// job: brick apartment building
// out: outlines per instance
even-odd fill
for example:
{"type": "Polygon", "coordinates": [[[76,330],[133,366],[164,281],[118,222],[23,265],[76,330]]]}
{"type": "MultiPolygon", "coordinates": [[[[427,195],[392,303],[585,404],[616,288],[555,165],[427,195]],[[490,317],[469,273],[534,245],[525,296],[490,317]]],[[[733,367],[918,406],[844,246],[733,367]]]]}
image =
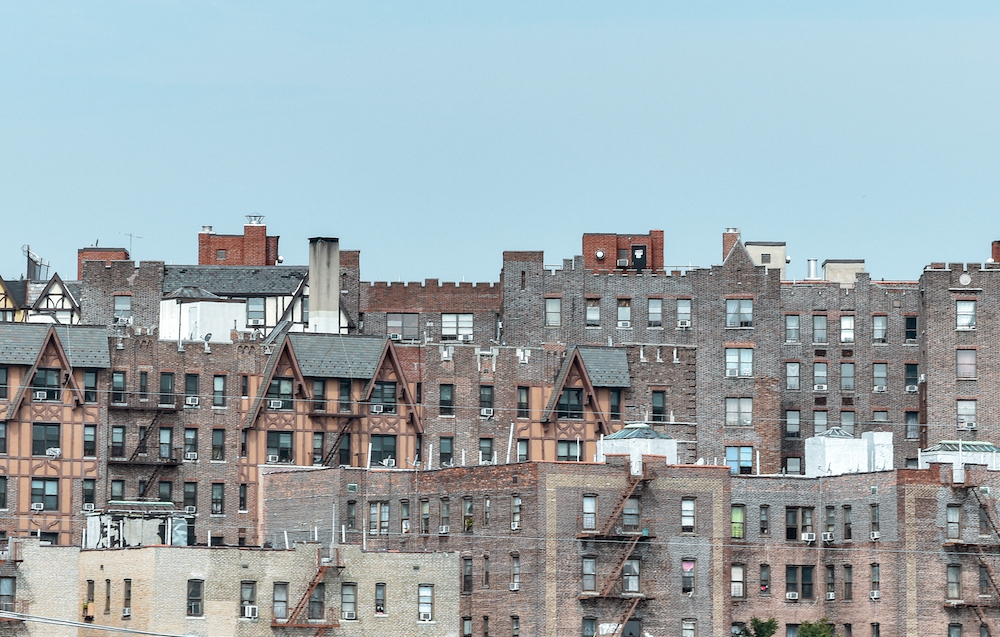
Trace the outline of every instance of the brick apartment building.
{"type": "MultiPolygon", "coordinates": [[[[725,232],[720,266],[667,269],[663,234],[585,234],[582,255],[547,269],[541,252],[505,252],[498,283],[363,283],[358,252],[341,250],[336,239],[310,239],[310,267],[277,265],[277,239],[253,218],[241,237],[199,233],[199,266],[129,261],[125,251],[80,256],[80,282],[0,282],[0,452],[0,530],[10,538],[36,537],[57,546],[96,546],[94,517],[155,509],[169,527],[119,551],[158,543],[213,547],[284,546],[284,538],[361,546],[367,552],[455,554],[455,614],[433,620],[462,634],[719,634],[755,615],[773,615],[789,626],[826,616],[860,634],[909,635],[912,621],[951,637],[954,625],[1000,635],[995,590],[970,599],[939,596],[957,563],[964,579],[973,577],[972,557],[931,535],[948,529],[948,505],[983,492],[953,485],[949,471],[920,467],[922,451],[945,440],[979,444],[997,440],[999,372],[993,364],[1000,264],[931,264],[915,282],[874,281],[859,260],[830,259],[801,280],[788,280],[782,242],[744,242],[734,228],[725,232]],[[856,476],[807,477],[807,439],[831,430],[858,439],[873,432],[893,433],[892,468],[863,479],[885,484],[884,525],[909,505],[907,485],[927,485],[919,511],[934,520],[922,535],[888,530],[875,546],[843,546],[780,536],[790,519],[810,509],[813,522],[861,497],[856,476]],[[942,585],[873,602],[861,585],[858,602],[818,596],[832,563],[837,594],[848,556],[857,582],[874,562],[893,587],[914,573],[905,559],[919,549],[935,559],[916,563],[942,585]],[[639,422],[676,441],[676,456],[634,477],[617,461],[594,463],[602,439],[639,422]],[[512,585],[513,549],[526,572],[543,576],[517,588],[481,584],[484,573],[512,585]],[[619,518],[641,496],[640,528],[617,532],[619,518]],[[515,497],[534,533],[511,527],[515,497]],[[764,504],[774,535],[754,533],[764,504]],[[294,506],[296,493],[326,494],[304,508],[294,506]],[[867,554],[879,548],[899,554],[877,561],[867,554]],[[742,538],[725,536],[738,522],[748,530],[742,538]],[[768,594],[756,595],[766,564],[768,594]],[[680,523],[694,505],[695,529],[680,523]],[[484,535],[484,514],[499,521],[484,535]],[[464,587],[470,562],[475,587],[464,587]],[[808,575],[814,596],[803,595],[808,575]]],[[[339,609],[348,596],[330,569],[322,607],[339,609]]],[[[339,616],[341,632],[378,630],[360,612],[354,620],[339,616]]],[[[993,472],[969,471],[972,478],[989,488],[993,472]]],[[[988,551],[980,555],[992,586],[994,566],[988,551]]],[[[25,565],[9,559],[0,576],[25,565]]],[[[862,507],[854,506],[855,526],[864,524],[862,507]]],[[[375,599],[367,583],[354,592],[375,599]]]]}

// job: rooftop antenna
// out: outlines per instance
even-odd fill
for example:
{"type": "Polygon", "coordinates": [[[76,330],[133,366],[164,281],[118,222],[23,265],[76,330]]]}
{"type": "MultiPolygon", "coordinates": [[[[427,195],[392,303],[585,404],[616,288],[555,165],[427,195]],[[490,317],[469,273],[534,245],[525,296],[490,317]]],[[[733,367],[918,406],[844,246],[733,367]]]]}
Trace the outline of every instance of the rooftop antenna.
{"type": "Polygon", "coordinates": [[[27,267],[26,276],[29,281],[48,280],[48,274],[49,262],[44,260],[37,254],[31,251],[29,245],[23,245],[22,250],[27,259],[27,267]]]}
{"type": "Polygon", "coordinates": [[[131,257],[133,239],[143,239],[143,237],[136,235],[132,233],[120,232],[121,235],[129,237],[129,254],[131,257]]]}

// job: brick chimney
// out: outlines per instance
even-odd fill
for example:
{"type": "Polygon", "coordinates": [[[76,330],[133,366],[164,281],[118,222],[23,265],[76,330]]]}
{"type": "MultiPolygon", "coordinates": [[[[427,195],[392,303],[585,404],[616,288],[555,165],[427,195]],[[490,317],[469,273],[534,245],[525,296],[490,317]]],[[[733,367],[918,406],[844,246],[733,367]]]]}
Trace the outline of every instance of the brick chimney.
{"type": "Polygon", "coordinates": [[[992,242],[992,259],[993,263],[1000,263],[1000,240],[996,240],[992,242]]]}
{"type": "Polygon", "coordinates": [[[737,228],[726,228],[726,229],[723,235],[723,260],[725,260],[736,244],[740,239],[740,230],[737,228]]]}

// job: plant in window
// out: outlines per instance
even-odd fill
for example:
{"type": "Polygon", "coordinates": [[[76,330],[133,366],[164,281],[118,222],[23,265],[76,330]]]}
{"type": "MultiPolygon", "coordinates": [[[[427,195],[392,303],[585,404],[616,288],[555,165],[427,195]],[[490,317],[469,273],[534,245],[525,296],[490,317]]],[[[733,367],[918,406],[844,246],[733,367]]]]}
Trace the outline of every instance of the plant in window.
{"type": "Polygon", "coordinates": [[[741,634],[746,637],[772,637],[778,629],[778,623],[776,619],[772,618],[768,620],[763,620],[755,616],[751,618],[749,627],[742,630],[741,634]]]}

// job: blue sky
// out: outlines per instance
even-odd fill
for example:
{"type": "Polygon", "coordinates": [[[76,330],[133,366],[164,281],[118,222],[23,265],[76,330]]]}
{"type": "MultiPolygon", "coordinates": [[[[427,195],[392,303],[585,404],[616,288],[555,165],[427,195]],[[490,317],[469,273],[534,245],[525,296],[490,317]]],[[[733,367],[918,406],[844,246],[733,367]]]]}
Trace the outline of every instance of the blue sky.
{"type": "Polygon", "coordinates": [[[711,265],[721,259],[721,233],[726,226],[740,227],[746,240],[787,241],[791,276],[804,277],[807,258],[865,258],[873,278],[915,279],[930,261],[983,261],[1000,229],[1000,6],[996,2],[514,2],[334,3],[195,2],[2,3],[0,11],[0,276],[17,279],[25,270],[21,246],[27,243],[67,279],[75,278],[75,250],[88,245],[127,246],[132,233],[134,258],[193,264],[201,225],[239,234],[246,214],[262,214],[287,263],[306,263],[308,236],[339,236],[344,248],[362,250],[362,277],[368,280],[496,280],[504,250],[544,250],[548,264],[579,253],[582,233],[666,231],[667,263],[711,265]]]}

